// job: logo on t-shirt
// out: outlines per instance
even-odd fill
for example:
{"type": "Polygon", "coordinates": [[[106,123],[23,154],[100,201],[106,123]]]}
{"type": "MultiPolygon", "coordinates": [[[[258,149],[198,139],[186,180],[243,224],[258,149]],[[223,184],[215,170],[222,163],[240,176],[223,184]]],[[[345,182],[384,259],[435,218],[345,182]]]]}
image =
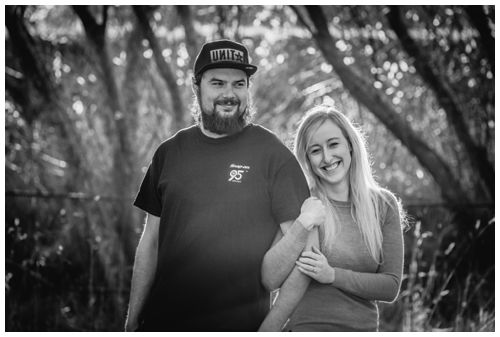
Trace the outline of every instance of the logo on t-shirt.
{"type": "Polygon", "coordinates": [[[229,177],[228,181],[231,182],[237,183],[241,183],[245,173],[247,173],[250,169],[250,167],[246,165],[232,164],[229,167],[229,177]]]}

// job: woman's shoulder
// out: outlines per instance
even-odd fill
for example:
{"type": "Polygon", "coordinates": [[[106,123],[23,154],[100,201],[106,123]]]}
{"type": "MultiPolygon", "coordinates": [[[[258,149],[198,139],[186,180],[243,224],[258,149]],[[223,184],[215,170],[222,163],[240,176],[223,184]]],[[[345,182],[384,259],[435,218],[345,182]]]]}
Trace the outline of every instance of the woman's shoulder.
{"type": "Polygon", "coordinates": [[[402,208],[401,201],[397,198],[395,194],[389,190],[384,188],[380,188],[376,191],[379,210],[383,220],[388,218],[392,216],[397,215],[401,216],[402,212],[402,208]]]}
{"type": "Polygon", "coordinates": [[[393,192],[387,189],[380,187],[378,191],[379,197],[379,204],[381,204],[387,206],[395,207],[399,207],[400,203],[400,202],[393,192]]]}

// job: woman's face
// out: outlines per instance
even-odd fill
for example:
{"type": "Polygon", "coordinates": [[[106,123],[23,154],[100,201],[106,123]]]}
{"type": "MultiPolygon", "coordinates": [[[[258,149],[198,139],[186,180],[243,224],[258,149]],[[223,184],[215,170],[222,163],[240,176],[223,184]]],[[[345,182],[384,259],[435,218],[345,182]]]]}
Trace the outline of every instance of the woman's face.
{"type": "Polygon", "coordinates": [[[306,152],[313,171],[319,178],[326,187],[330,187],[334,190],[346,190],[349,186],[349,172],[351,161],[351,153],[349,144],[347,140],[344,136],[340,128],[331,120],[326,120],[311,136],[306,152]]]}

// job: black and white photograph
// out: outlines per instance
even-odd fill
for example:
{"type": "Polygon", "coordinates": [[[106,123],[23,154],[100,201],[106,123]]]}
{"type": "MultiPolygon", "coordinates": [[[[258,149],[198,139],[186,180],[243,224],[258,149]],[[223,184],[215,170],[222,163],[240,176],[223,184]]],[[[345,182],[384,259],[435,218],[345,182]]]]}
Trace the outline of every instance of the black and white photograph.
{"type": "Polygon", "coordinates": [[[0,331],[11,332],[276,332],[495,332],[495,5],[372,5],[175,4],[167,5],[4,5],[4,98],[5,116],[3,269],[5,314],[0,320],[0,331]]]}

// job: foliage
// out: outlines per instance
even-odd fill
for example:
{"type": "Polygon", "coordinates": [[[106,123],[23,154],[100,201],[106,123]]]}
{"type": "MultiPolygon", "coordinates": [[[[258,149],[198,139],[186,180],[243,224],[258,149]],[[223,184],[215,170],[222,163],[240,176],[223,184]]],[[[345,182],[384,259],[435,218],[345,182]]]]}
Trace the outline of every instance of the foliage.
{"type": "Polygon", "coordinates": [[[485,237],[493,233],[494,219],[487,221],[477,220],[474,233],[468,238],[458,238],[450,229],[454,227],[440,225],[435,233],[423,230],[422,224],[419,220],[407,237],[410,244],[407,248],[405,275],[402,290],[395,306],[382,306],[382,315],[385,319],[382,328],[387,330],[414,331],[494,331],[495,312],[493,284],[494,280],[494,268],[491,264],[487,267],[468,262],[466,257],[474,257],[473,251],[479,245],[484,243],[485,237]],[[401,314],[394,316],[395,310],[399,310],[401,314]]]}
{"type": "MultiPolygon", "coordinates": [[[[8,330],[121,330],[127,300],[133,254],[141,229],[141,214],[129,205],[156,147],[179,129],[192,123],[190,117],[192,62],[201,43],[216,38],[235,38],[248,45],[254,63],[260,67],[251,83],[257,122],[276,132],[289,146],[302,113],[317,103],[334,103],[364,129],[378,181],[401,197],[405,205],[474,200],[484,204],[491,219],[490,174],[477,174],[476,161],[461,135],[471,136],[479,153],[486,152],[486,167],[494,161],[494,60],[491,56],[491,33],[494,29],[494,6],[303,6],[6,6],[6,139],[6,295],[8,330]],[[425,164],[405,137],[401,137],[375,114],[373,106],[364,106],[358,96],[374,96],[386,105],[411,133],[441,159],[453,178],[458,180],[454,201],[442,189],[449,182],[437,180],[431,166],[425,164]],[[348,91],[349,84],[315,38],[312,12],[324,15],[338,58],[371,89],[360,93],[348,91]],[[396,11],[421,53],[413,54],[397,33],[390,15],[396,11]],[[460,134],[443,97],[448,94],[459,104],[459,115],[467,130],[460,134]],[[436,89],[420,65],[431,65],[437,79],[449,89],[444,93],[436,89]],[[36,198],[19,197],[25,192],[34,193],[36,198]]],[[[409,324],[404,317],[396,329],[416,329],[451,328],[458,330],[478,330],[490,323],[491,306],[479,298],[493,289],[486,271],[493,264],[491,240],[470,250],[484,262],[466,272],[453,273],[452,295],[468,299],[472,293],[477,304],[467,311],[441,313],[450,306],[445,295],[439,306],[431,304],[446,280],[445,275],[420,277],[418,273],[428,273],[434,261],[450,274],[459,256],[445,254],[444,243],[426,247],[427,238],[418,246],[407,233],[414,255],[407,252],[407,261],[416,261],[418,268],[410,270],[415,280],[393,307],[411,313],[408,303],[419,305],[419,313],[435,312],[409,324]],[[472,322],[456,326],[453,319],[462,315],[472,322]],[[409,293],[421,296],[410,301],[409,293]],[[475,293],[472,284],[482,284],[475,293]]],[[[441,223],[429,214],[417,214],[427,234],[467,246],[477,231],[471,221],[486,218],[480,211],[459,205],[470,214],[456,221],[454,208],[441,223]]],[[[469,259],[461,263],[470,267],[469,259]]]]}

